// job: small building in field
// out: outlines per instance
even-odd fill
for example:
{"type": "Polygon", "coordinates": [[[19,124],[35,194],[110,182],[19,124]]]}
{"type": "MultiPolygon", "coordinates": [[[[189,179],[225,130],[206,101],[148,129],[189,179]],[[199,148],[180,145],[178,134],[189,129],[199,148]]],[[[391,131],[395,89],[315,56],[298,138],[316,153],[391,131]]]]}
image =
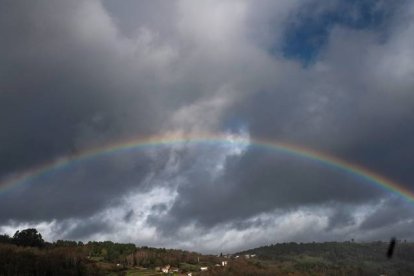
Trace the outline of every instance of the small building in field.
{"type": "Polygon", "coordinates": [[[166,265],[165,267],[162,267],[161,271],[164,273],[169,273],[170,267],[170,265],[166,265]]]}

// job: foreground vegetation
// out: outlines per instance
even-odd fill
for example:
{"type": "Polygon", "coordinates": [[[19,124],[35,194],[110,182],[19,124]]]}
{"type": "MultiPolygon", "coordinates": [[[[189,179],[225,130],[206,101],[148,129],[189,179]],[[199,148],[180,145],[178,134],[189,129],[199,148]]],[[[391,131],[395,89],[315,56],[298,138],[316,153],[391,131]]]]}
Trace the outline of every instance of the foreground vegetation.
{"type": "Polygon", "coordinates": [[[278,244],[257,248],[231,255],[220,256],[203,255],[198,253],[172,249],[141,247],[137,247],[133,244],[122,244],[109,241],[101,242],[90,242],[86,243],[60,240],[52,243],[45,242],[40,234],[34,228],[16,232],[12,238],[6,235],[0,235],[0,275],[147,275],[158,275],[163,274],[162,269],[168,269],[169,274],[178,275],[231,275],[382,275],[414,275],[414,243],[398,242],[393,259],[387,259],[385,255],[388,244],[383,242],[362,243],[346,242],[309,243],[305,244],[291,243],[278,244]],[[200,271],[203,266],[208,271],[200,271]]]}

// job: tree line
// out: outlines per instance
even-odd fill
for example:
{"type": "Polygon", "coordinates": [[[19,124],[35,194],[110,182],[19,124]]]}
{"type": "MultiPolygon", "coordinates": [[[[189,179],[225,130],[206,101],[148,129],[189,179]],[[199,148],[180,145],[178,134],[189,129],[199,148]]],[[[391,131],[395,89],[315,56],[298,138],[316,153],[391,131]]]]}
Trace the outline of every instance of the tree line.
{"type": "Polygon", "coordinates": [[[12,237],[5,234],[0,235],[0,275],[98,275],[108,273],[108,269],[118,273],[121,270],[130,267],[141,267],[153,269],[167,265],[177,267],[184,266],[191,267],[191,265],[202,264],[213,265],[220,262],[216,256],[203,255],[198,253],[181,250],[160,248],[142,247],[136,247],[136,245],[131,243],[117,243],[110,241],[91,241],[86,243],[66,240],[58,240],[51,243],[43,240],[42,236],[34,227],[16,232],[12,237]]]}

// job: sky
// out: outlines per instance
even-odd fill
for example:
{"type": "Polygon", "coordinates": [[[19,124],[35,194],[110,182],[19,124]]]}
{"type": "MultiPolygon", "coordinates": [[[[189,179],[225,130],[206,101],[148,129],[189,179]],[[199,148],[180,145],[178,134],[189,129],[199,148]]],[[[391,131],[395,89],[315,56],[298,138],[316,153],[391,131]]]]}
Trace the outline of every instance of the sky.
{"type": "Polygon", "coordinates": [[[414,1],[358,0],[264,0],[142,1],[124,0],[28,1],[0,0],[0,232],[12,235],[18,229],[36,227],[47,240],[109,240],[149,246],[186,249],[206,253],[231,252],[279,242],[343,241],[352,239],[359,241],[388,240],[392,237],[414,241],[414,205],[398,195],[365,180],[311,160],[253,144],[256,140],[282,141],[324,153],[368,169],[414,192],[414,93],[414,1]],[[91,149],[104,148],[140,137],[203,137],[206,133],[227,137],[215,143],[186,143],[157,145],[113,152],[76,162],[69,161],[91,149]],[[57,160],[69,160],[66,166],[41,175],[26,178],[21,184],[6,188],[13,179],[57,160]],[[238,137],[250,143],[236,143],[233,137],[238,137]]]}

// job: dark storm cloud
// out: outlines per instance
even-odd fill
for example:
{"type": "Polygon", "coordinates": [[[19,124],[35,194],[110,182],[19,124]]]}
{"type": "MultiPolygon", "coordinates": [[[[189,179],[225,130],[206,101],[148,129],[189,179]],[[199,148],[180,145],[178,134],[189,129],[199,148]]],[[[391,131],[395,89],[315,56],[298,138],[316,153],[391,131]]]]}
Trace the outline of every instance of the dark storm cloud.
{"type": "MultiPolygon", "coordinates": [[[[323,204],[337,203],[346,204],[360,204],[378,200],[383,194],[381,190],[357,176],[336,170],[331,167],[278,152],[259,148],[252,146],[242,156],[228,159],[225,174],[218,177],[212,177],[211,172],[196,170],[204,166],[191,167],[195,170],[185,174],[188,178],[185,184],[180,185],[178,189],[178,198],[168,213],[169,221],[157,216],[150,219],[151,223],[173,223],[180,224],[192,221],[203,227],[209,228],[221,223],[244,220],[266,212],[294,209],[307,206],[317,206],[323,204]]],[[[339,220],[348,219],[344,216],[333,218],[332,224],[340,224],[339,220]]],[[[208,161],[209,156],[201,153],[208,161]]],[[[160,227],[167,229],[174,229],[174,227],[160,227]]]]}
{"type": "Polygon", "coordinates": [[[276,140],[293,142],[331,153],[346,160],[360,164],[374,171],[377,171],[410,187],[414,176],[408,165],[414,161],[414,147],[410,141],[413,136],[413,128],[411,123],[414,113],[407,107],[414,105],[413,97],[409,94],[397,95],[395,91],[390,91],[386,94],[373,93],[367,97],[367,90],[376,88],[341,87],[339,92],[334,86],[328,87],[312,87],[311,82],[307,87],[297,88],[300,92],[292,93],[290,89],[282,88],[278,91],[260,92],[247,99],[243,105],[237,107],[236,115],[231,112],[229,116],[243,119],[247,123],[252,136],[267,138],[271,137],[276,140]],[[375,109],[371,108],[374,101],[377,106],[375,109]]]}
{"type": "MultiPolygon", "coordinates": [[[[410,3],[400,3],[388,11],[386,2],[366,6],[351,0],[344,16],[340,0],[330,4],[320,1],[264,1],[259,5],[252,1],[168,1],[124,2],[82,0],[78,1],[40,1],[34,2],[0,1],[0,60],[0,179],[62,156],[80,153],[86,148],[132,137],[166,132],[183,133],[241,131],[248,137],[286,141],[327,152],[351,162],[355,162],[409,186],[414,178],[409,165],[414,162],[413,129],[413,65],[412,39],[414,30],[410,3]],[[314,60],[306,67],[288,55],[290,29],[293,35],[305,32],[311,42],[314,34],[299,29],[310,24],[322,24],[323,42],[316,45],[314,60]],[[328,13],[329,20],[315,18],[328,13]],[[316,8],[307,13],[309,5],[316,8]]],[[[281,225],[278,235],[288,238],[324,240],[325,236],[334,239],[344,235],[343,229],[369,231],[367,238],[390,234],[387,220],[402,226],[398,233],[406,233],[410,223],[402,206],[385,205],[367,217],[363,208],[383,201],[387,194],[360,179],[317,163],[254,147],[243,149],[215,144],[215,146],[167,146],[162,149],[126,153],[89,161],[37,179],[1,196],[0,207],[0,225],[53,222],[57,231],[69,238],[108,238],[115,232],[121,241],[148,241],[152,244],[194,247],[201,236],[210,247],[226,242],[228,232],[237,236],[227,248],[237,248],[253,233],[269,233],[279,217],[282,225],[297,225],[298,231],[290,233],[281,225]],[[71,227],[66,224],[70,220],[83,222],[71,227]],[[144,238],[135,238],[141,230],[144,238]]],[[[268,238],[256,238],[248,244],[261,243],[268,238]]]]}
{"type": "MultiPolygon", "coordinates": [[[[414,161],[412,152],[414,148],[410,142],[413,136],[412,125],[414,98],[412,93],[407,93],[404,85],[413,85],[409,79],[402,79],[398,87],[380,85],[393,82],[393,75],[384,74],[380,80],[376,70],[377,62],[389,54],[389,47],[401,38],[400,28],[411,30],[412,23],[402,22],[393,26],[394,33],[385,41],[379,42],[381,34],[368,31],[364,33],[359,30],[365,25],[357,26],[358,31],[333,28],[327,37],[329,42],[318,62],[307,70],[299,70],[293,77],[287,73],[276,88],[253,93],[240,104],[232,107],[226,116],[244,121],[248,125],[251,136],[292,142],[327,151],[352,162],[363,165],[410,186],[414,176],[408,167],[414,161]],[[372,51],[365,54],[364,49],[372,47],[372,51]],[[294,82],[295,77],[300,78],[302,82],[294,82]]],[[[371,8],[386,10],[388,6],[384,3],[371,8]]],[[[395,23],[398,16],[394,14],[389,20],[395,23]]]]}
{"type": "MultiPolygon", "coordinates": [[[[119,35],[99,1],[53,1],[22,2],[18,1],[0,1],[0,34],[2,41],[0,48],[1,69],[0,67],[0,177],[5,182],[10,174],[23,172],[54,159],[82,152],[85,148],[101,145],[135,135],[149,135],[161,125],[162,112],[155,109],[151,97],[157,94],[156,84],[149,89],[146,74],[154,73],[153,68],[142,69],[130,60],[137,58],[143,62],[152,55],[149,51],[144,58],[139,57],[141,48],[119,35]]],[[[0,216],[2,221],[9,219],[32,221],[47,219],[89,215],[114,201],[129,188],[138,186],[149,169],[150,160],[141,153],[132,162],[127,155],[109,162],[100,161],[83,164],[85,168],[71,168],[45,179],[32,179],[22,188],[2,197],[0,216]]]]}
{"type": "Polygon", "coordinates": [[[29,180],[24,186],[16,188],[2,196],[0,203],[0,221],[4,222],[11,218],[16,221],[37,221],[78,217],[85,218],[108,206],[119,204],[122,195],[139,187],[145,192],[145,188],[141,185],[147,171],[153,168],[154,162],[142,151],[133,154],[123,155],[122,157],[100,158],[79,163],[60,170],[51,172],[47,175],[29,180]]]}
{"type": "Polygon", "coordinates": [[[142,71],[137,75],[138,67],[131,63],[131,57],[138,57],[140,50],[137,45],[134,53],[132,49],[132,42],[122,38],[112,24],[111,18],[106,14],[99,1],[76,1],[70,3],[66,1],[42,1],[26,3],[13,1],[2,1],[0,32],[3,42],[0,47],[2,66],[0,81],[1,93],[0,124],[2,128],[0,139],[1,154],[0,161],[2,173],[21,170],[47,160],[74,152],[92,144],[102,143],[136,133],[152,133],[162,112],[153,112],[151,95],[156,93],[154,85],[149,94],[147,84],[141,81],[148,72],[142,71]]]}
{"type": "MultiPolygon", "coordinates": [[[[223,127],[227,127],[227,122],[237,120],[247,125],[251,136],[292,142],[325,151],[383,174],[410,187],[414,175],[407,165],[413,163],[412,127],[409,123],[413,117],[412,110],[414,103],[412,93],[406,93],[405,89],[394,90],[390,87],[380,87],[379,83],[385,83],[393,77],[385,75],[381,79],[373,79],[373,65],[380,59],[389,54],[386,46],[399,39],[398,23],[393,26],[395,33],[379,44],[384,34],[371,32],[371,23],[367,24],[368,31],[363,34],[364,24],[355,25],[356,31],[352,30],[353,26],[332,28],[328,36],[328,45],[319,62],[307,69],[301,69],[289,67],[283,72],[278,72],[280,81],[270,89],[262,89],[246,95],[225,111],[223,127]],[[371,46],[373,50],[367,57],[361,50],[371,46]]],[[[240,158],[228,161],[224,177],[212,178],[207,171],[192,171],[187,175],[189,180],[178,188],[178,198],[165,219],[151,216],[149,221],[162,229],[174,229],[180,225],[192,222],[207,229],[222,223],[247,219],[265,212],[281,209],[287,210],[307,206],[336,203],[337,209],[329,218],[327,228],[331,230],[356,224],[352,211],[344,210],[341,204],[358,205],[376,202],[386,195],[381,189],[359,179],[347,176],[329,168],[324,168],[298,160],[280,160],[276,154],[250,150],[240,158]]],[[[374,8],[387,9],[387,5],[379,5],[374,8]]],[[[390,16],[389,21],[396,20],[390,16]]]]}

